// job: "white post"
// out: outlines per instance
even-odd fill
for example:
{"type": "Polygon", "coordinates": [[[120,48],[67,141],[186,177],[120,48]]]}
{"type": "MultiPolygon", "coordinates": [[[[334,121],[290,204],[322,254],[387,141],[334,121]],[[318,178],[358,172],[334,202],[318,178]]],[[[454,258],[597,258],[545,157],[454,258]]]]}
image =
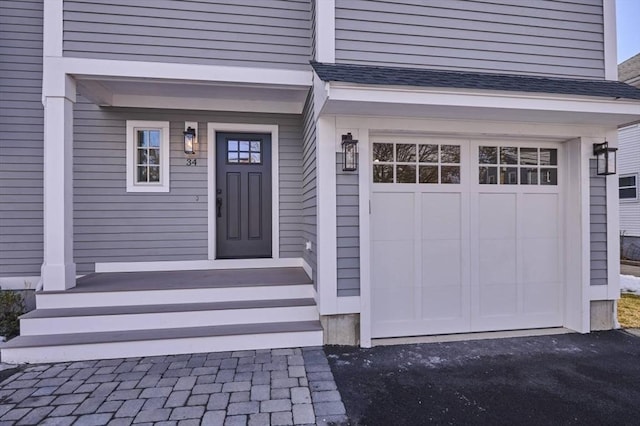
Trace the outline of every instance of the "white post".
{"type": "Polygon", "coordinates": [[[335,314],[337,310],[337,259],[336,180],[335,117],[321,117],[317,120],[316,132],[317,214],[317,279],[318,307],[321,315],[328,315],[335,314]]]}
{"type": "Polygon", "coordinates": [[[44,291],[64,290],[75,286],[76,267],[73,261],[73,105],[75,101],[75,81],[67,76],[64,80],[64,89],[50,95],[46,94],[44,98],[44,214],[44,261],[41,271],[44,291]]]}

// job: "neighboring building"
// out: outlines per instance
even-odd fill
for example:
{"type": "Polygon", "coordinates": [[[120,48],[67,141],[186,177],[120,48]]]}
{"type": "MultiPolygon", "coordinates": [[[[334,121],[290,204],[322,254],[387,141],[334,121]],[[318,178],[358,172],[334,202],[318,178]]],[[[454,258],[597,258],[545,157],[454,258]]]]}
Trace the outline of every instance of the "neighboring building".
{"type": "MultiPolygon", "coordinates": [[[[620,210],[621,253],[624,258],[634,260],[640,260],[640,119],[620,127],[618,137],[619,141],[618,162],[620,210]]],[[[640,88],[640,53],[619,65],[618,70],[620,81],[640,88]]]]}
{"type": "Polygon", "coordinates": [[[606,140],[617,147],[617,126],[640,119],[640,90],[617,81],[614,1],[605,0],[557,1],[531,4],[517,0],[423,2],[334,0],[165,1],[5,0],[0,4],[1,63],[0,286],[42,285],[35,310],[22,319],[22,335],[2,347],[3,361],[31,362],[338,343],[373,345],[378,338],[504,330],[564,327],[582,333],[615,326],[615,302],[619,295],[618,176],[596,176],[593,146],[606,140]],[[358,143],[357,171],[344,166],[341,143],[350,134],[358,143]],[[185,130],[194,129],[196,142],[185,144],[185,130]]]}

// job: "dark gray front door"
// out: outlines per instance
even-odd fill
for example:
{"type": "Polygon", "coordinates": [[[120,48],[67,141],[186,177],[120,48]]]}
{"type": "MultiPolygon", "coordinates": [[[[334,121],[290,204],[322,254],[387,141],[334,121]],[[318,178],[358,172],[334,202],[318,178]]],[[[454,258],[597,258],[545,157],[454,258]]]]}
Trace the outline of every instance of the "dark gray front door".
{"type": "Polygon", "coordinates": [[[250,133],[216,133],[216,236],[217,242],[216,257],[221,259],[238,258],[263,258],[272,256],[272,233],[271,222],[272,218],[271,175],[271,135],[250,133]]]}

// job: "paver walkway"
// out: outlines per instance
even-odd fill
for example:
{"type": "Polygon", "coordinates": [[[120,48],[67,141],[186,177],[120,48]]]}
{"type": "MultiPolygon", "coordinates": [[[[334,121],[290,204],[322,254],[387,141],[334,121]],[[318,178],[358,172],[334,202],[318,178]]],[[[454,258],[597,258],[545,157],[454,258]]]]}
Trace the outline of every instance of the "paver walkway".
{"type": "Polygon", "coordinates": [[[323,350],[317,347],[165,356],[62,363],[29,366],[0,384],[0,425],[148,425],[252,425],[337,424],[346,423],[345,409],[323,350]]]}

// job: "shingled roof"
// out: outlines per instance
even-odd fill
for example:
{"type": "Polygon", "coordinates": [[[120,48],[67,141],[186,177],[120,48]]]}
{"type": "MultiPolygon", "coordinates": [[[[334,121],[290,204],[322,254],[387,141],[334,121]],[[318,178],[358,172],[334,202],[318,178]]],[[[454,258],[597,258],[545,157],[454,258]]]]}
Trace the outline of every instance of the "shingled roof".
{"type": "Polygon", "coordinates": [[[343,82],[373,85],[393,85],[421,87],[471,89],[558,94],[599,97],[633,99],[640,100],[640,89],[618,81],[557,78],[501,74],[434,70],[425,69],[318,63],[312,61],[311,65],[320,79],[324,81],[343,82]]]}

